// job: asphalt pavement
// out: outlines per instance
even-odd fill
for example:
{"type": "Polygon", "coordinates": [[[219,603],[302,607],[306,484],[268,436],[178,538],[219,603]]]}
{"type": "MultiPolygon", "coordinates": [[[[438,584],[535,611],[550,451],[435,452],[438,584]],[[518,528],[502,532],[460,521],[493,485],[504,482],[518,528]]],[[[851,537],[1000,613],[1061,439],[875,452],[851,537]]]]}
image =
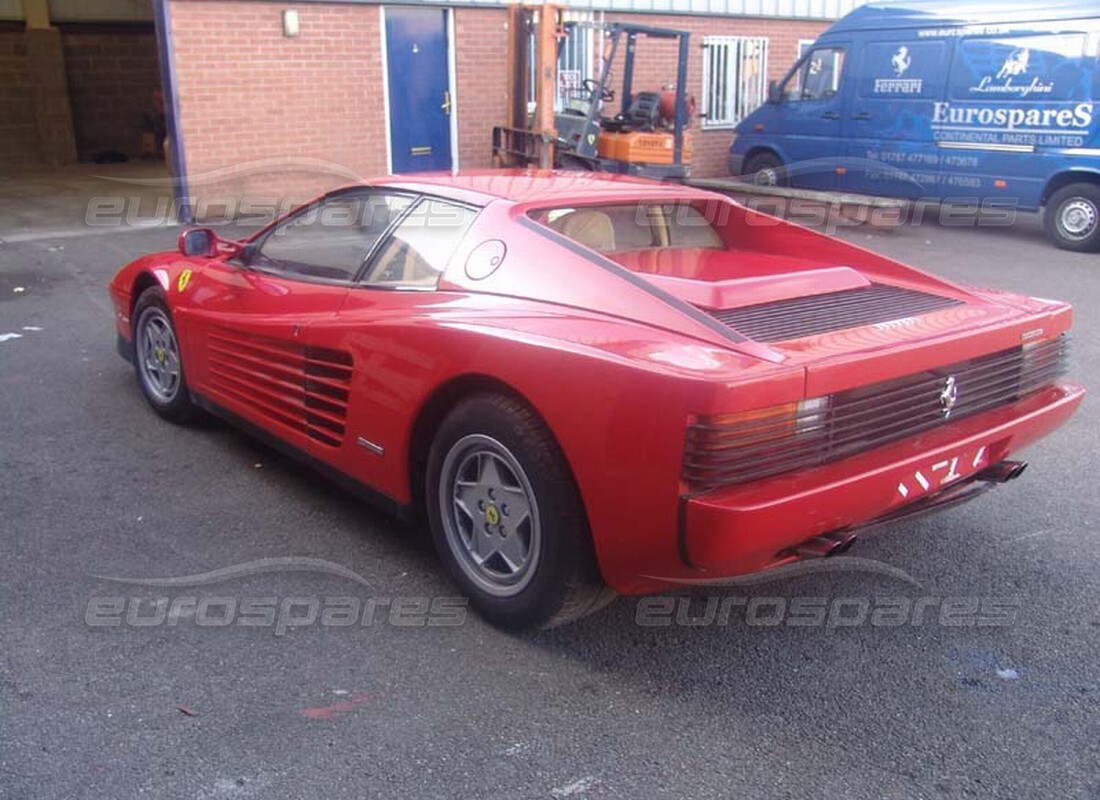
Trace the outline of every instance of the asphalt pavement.
{"type": "MultiPolygon", "coordinates": [[[[173,247],[176,230],[160,229],[0,243],[0,798],[604,798],[787,797],[791,798],[1100,797],[1100,531],[1097,526],[1097,404],[1093,396],[1069,425],[1025,454],[1032,465],[1023,478],[963,507],[896,528],[851,550],[849,568],[649,600],[622,598],[602,613],[569,627],[519,637],[498,632],[464,609],[421,530],[406,528],[258,443],[214,421],[188,429],[163,423],[146,408],[127,365],[116,355],[106,283],[118,265],[145,252],[173,247]],[[794,605],[823,612],[793,615],[794,605]]],[[[1047,246],[1032,218],[1008,229],[940,226],[844,230],[843,237],[958,280],[1073,301],[1078,310],[1074,374],[1093,390],[1100,362],[1100,257],[1066,254],[1047,246]]]]}

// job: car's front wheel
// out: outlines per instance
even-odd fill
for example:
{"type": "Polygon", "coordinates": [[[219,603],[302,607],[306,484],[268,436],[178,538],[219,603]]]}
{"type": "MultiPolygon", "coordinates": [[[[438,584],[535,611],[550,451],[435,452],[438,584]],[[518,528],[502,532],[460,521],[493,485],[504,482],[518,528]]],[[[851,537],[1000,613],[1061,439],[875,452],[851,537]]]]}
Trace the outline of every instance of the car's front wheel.
{"type": "Polygon", "coordinates": [[[546,426],[527,405],[504,395],[486,394],[468,398],[455,407],[440,425],[429,453],[425,494],[434,543],[445,565],[481,614],[492,623],[508,629],[547,627],[567,622],[597,610],[615,596],[603,584],[597,569],[582,504],[565,459],[546,426]]]}
{"type": "Polygon", "coordinates": [[[1100,249],[1100,186],[1089,183],[1077,183],[1062,188],[1051,195],[1044,210],[1044,227],[1049,240],[1058,248],[1079,252],[1094,252],[1100,249]]]}
{"type": "Polygon", "coordinates": [[[139,385],[150,406],[162,417],[174,422],[184,422],[193,418],[196,413],[185,377],[177,334],[162,290],[158,285],[147,289],[140,295],[133,309],[133,345],[134,365],[139,385]]]}

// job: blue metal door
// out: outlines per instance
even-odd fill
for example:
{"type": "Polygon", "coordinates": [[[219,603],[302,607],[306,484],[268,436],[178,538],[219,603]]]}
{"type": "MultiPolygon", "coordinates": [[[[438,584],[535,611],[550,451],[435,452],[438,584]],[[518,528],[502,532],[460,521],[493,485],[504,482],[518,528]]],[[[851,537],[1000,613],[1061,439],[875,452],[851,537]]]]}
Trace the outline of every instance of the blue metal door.
{"type": "Polygon", "coordinates": [[[398,173],[450,169],[452,164],[450,129],[451,104],[446,10],[437,8],[391,7],[385,9],[390,123],[390,141],[393,170],[398,173]]]}

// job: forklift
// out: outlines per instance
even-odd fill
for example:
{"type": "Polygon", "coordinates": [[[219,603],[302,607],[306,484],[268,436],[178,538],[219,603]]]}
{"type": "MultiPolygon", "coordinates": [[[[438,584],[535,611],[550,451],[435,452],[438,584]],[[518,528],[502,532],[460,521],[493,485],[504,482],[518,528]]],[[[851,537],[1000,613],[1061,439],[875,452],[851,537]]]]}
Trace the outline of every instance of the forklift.
{"type": "Polygon", "coordinates": [[[493,162],[502,167],[536,167],[618,173],[658,179],[683,180],[689,176],[693,145],[687,128],[695,112],[694,99],[685,92],[690,33],[683,31],[623,23],[601,24],[563,21],[562,10],[547,4],[536,8],[510,6],[512,39],[510,55],[512,86],[510,109],[512,126],[492,129],[493,162]],[[558,63],[562,47],[572,30],[585,25],[599,32],[604,56],[599,79],[579,81],[555,112],[555,100],[559,91],[558,63]],[[646,39],[675,41],[677,52],[676,82],[657,91],[634,91],[636,51],[646,39]],[[614,75],[619,56],[623,58],[621,82],[616,88],[614,75]]]}

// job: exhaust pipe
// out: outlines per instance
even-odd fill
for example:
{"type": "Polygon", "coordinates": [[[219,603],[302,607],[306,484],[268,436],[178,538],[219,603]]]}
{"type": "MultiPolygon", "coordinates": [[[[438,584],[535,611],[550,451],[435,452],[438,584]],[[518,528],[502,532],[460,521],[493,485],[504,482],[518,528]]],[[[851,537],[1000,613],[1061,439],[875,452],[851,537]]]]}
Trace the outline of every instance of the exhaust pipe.
{"type": "Polygon", "coordinates": [[[1014,480],[1020,476],[1028,466],[1027,462],[1006,460],[990,466],[980,472],[976,475],[976,479],[987,482],[1004,483],[1014,480]]]}
{"type": "Polygon", "coordinates": [[[857,539],[856,534],[846,533],[826,533],[811,538],[792,548],[792,552],[799,557],[804,559],[817,558],[824,558],[838,555],[848,550],[857,539]]]}

